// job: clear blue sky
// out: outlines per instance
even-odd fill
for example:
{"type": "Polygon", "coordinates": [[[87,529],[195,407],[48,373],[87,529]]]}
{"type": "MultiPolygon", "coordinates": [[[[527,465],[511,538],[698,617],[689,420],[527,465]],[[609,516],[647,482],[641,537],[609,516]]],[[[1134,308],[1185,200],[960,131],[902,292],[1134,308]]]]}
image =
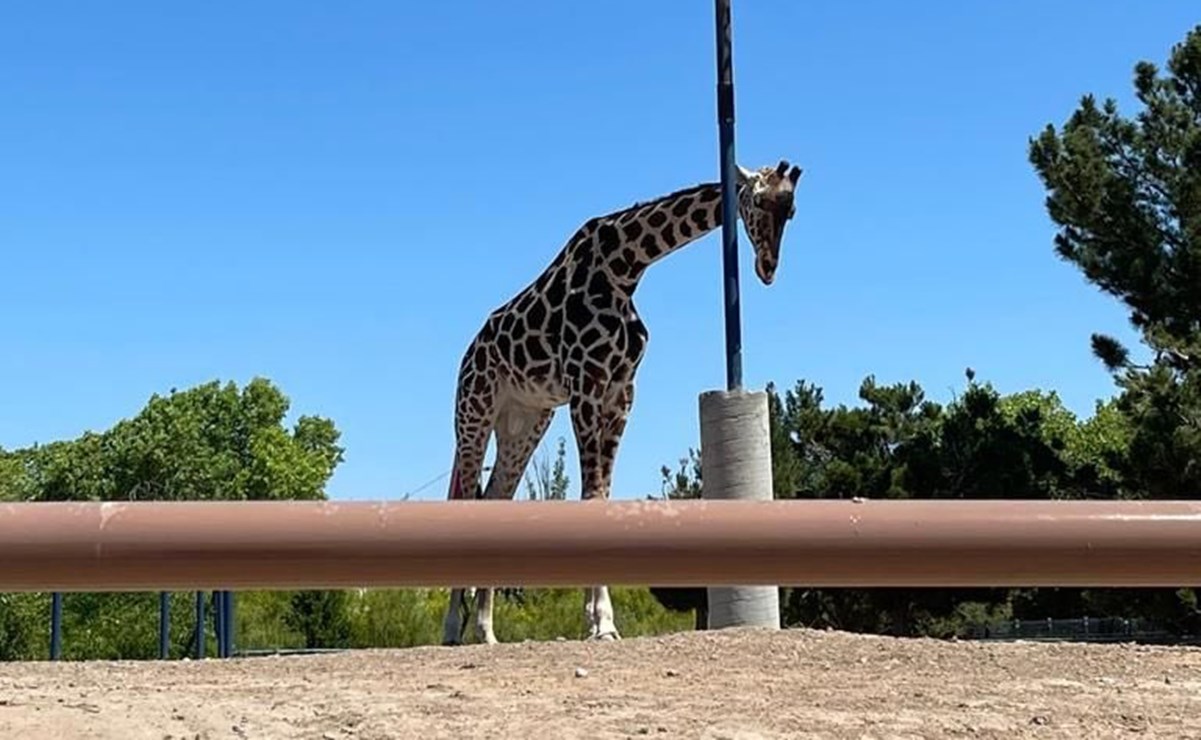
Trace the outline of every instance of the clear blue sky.
{"type": "MultiPolygon", "coordinates": [[[[440,3],[266,1],[253,3],[63,2],[10,4],[0,11],[0,298],[6,329],[0,357],[0,444],[7,448],[77,436],[138,412],[150,394],[210,381],[271,377],[293,400],[293,412],[329,415],[343,432],[348,457],[328,489],[336,498],[393,498],[446,471],[451,460],[453,383],[460,354],[488,311],[529,282],[587,217],[717,176],[712,4],[636,2],[440,3]]],[[[866,373],[888,382],[916,379],[939,401],[961,388],[966,365],[1005,391],[1053,387],[1080,414],[1113,391],[1110,379],[1089,353],[1088,334],[1099,329],[1128,337],[1122,308],[1054,257],[1041,188],[1026,160],[1027,139],[1049,121],[1062,122],[1086,90],[1128,101],[1132,65],[1141,57],[1159,61],[1197,19],[1195,4],[1182,2],[827,3],[734,0],[739,162],[751,168],[789,157],[807,168],[778,279],[769,290],[755,282],[742,235],[746,384],[817,382],[832,402],[852,402],[866,373]]],[[[697,395],[724,385],[719,239],[715,233],[652,269],[637,296],[652,337],[614,481],[620,498],[658,491],[658,469],[698,443],[697,395]]],[[[566,413],[560,411],[547,439],[571,434],[566,413]]],[[[443,482],[421,496],[444,496],[443,482]]]]}

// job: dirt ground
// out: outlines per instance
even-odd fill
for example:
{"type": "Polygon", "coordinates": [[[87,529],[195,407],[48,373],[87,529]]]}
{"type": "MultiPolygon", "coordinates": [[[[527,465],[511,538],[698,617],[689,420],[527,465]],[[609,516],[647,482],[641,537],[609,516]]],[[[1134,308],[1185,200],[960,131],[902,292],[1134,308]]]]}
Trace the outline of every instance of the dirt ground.
{"type": "Polygon", "coordinates": [[[1028,643],[977,643],[888,638],[799,630],[778,633],[734,630],[598,643],[565,642],[429,648],[195,662],[33,663],[0,665],[0,738],[314,738],[325,740],[388,738],[691,738],[745,740],[764,738],[1067,738],[1128,737],[1201,738],[1201,649],[1028,643]]]}

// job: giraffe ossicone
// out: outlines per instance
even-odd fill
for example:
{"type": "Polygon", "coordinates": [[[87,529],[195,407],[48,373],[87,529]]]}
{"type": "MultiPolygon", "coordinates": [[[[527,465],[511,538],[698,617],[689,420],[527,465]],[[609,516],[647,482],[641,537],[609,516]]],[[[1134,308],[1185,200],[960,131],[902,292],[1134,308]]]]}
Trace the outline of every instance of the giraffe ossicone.
{"type": "MultiPolygon", "coordinates": [[[[614,463],[634,397],[634,377],[644,355],[649,335],[635,308],[632,297],[647,267],[722,225],[720,182],[696,185],[591,220],[582,225],[536,279],[488,316],[461,359],[455,403],[455,452],[449,499],[511,499],[557,408],[568,405],[578,451],[582,499],[608,500],[614,463]],[[485,488],[479,484],[485,453],[491,435],[496,434],[496,458],[485,488]]],[[[736,171],[737,209],[753,250],[756,275],[765,286],[773,283],[780,260],[780,247],[786,223],[795,215],[794,194],[803,170],[782,160],[775,167],[736,171]]],[[[454,587],[444,620],[443,644],[459,644],[463,639],[469,600],[475,600],[475,639],[487,643],[497,642],[492,625],[494,589],[454,587]]],[[[595,585],[585,589],[585,609],[590,639],[619,639],[607,585],[595,585]]]]}

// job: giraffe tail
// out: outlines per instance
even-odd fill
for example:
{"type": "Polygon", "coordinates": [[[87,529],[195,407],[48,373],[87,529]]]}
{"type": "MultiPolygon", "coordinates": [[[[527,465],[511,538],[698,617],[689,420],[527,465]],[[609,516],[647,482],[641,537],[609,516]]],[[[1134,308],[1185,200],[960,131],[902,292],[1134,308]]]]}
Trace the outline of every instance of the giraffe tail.
{"type": "Polygon", "coordinates": [[[477,499],[482,498],[482,492],[478,483],[470,494],[464,490],[459,472],[458,455],[456,452],[450,477],[448,495],[448,500],[477,499]]]}
{"type": "Polygon", "coordinates": [[[450,476],[448,495],[448,500],[456,500],[464,498],[462,494],[462,490],[460,482],[458,460],[458,456],[456,453],[450,476]]]}

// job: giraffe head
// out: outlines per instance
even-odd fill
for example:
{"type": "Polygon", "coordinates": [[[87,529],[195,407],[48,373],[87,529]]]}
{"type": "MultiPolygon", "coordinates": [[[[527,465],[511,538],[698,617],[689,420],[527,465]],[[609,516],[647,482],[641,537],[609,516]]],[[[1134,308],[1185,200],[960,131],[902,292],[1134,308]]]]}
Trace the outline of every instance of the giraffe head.
{"type": "Polygon", "coordinates": [[[781,160],[776,167],[765,167],[752,171],[737,166],[737,187],[739,214],[745,226],[755,253],[755,271],[761,281],[766,285],[772,284],[779,261],[779,251],[785,226],[795,213],[794,192],[803,171],[799,166],[790,166],[787,161],[781,160]]]}

